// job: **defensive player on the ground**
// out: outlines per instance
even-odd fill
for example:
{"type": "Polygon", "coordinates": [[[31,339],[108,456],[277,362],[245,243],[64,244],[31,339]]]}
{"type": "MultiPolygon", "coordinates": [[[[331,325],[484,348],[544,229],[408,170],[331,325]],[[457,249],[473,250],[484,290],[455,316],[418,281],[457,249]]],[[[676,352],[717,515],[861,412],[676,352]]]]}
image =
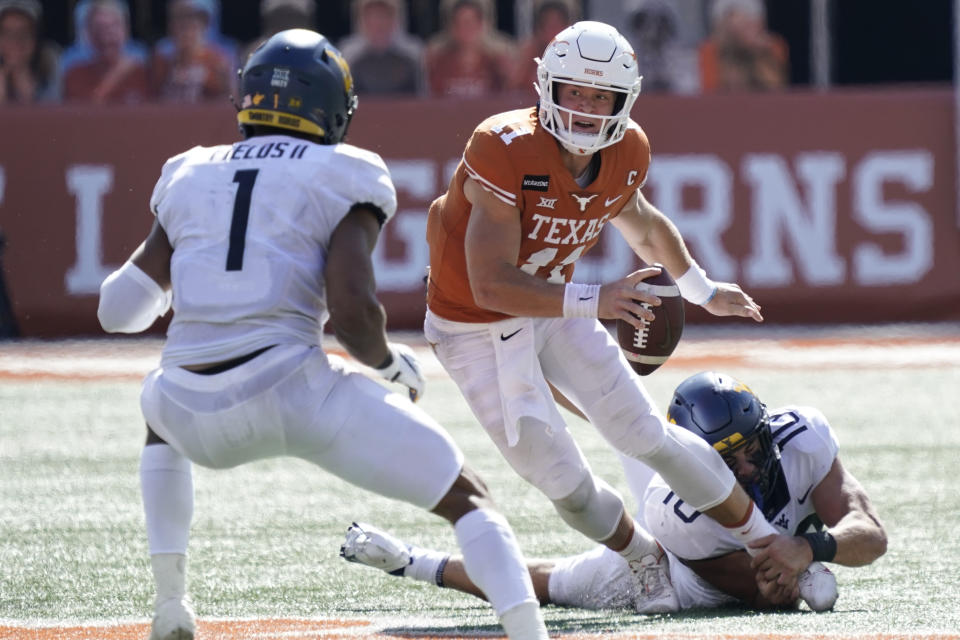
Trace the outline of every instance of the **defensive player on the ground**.
{"type": "Polygon", "coordinates": [[[148,428],[140,469],[148,542],[157,591],[151,640],[184,640],[194,637],[195,618],[186,593],[186,555],[193,504],[191,461],[218,470],[271,456],[298,456],[357,486],[428,509],[452,523],[471,579],[487,596],[510,639],[546,640],[547,634],[519,548],[507,521],[495,510],[484,483],[463,461],[462,453],[440,426],[410,401],[422,394],[424,381],[412,350],[386,340],[384,310],[376,298],[371,255],[382,225],[396,212],[396,193],[385,164],[377,154],[341,142],[356,106],[349,68],[338,51],[320,33],[294,29],[274,35],[251,55],[241,74],[239,122],[246,140],[238,143],[191,149],[167,161],[149,203],[156,218],[149,236],[125,264],[102,284],[98,316],[106,331],[139,332],[174,305],[160,367],[147,376],[140,400],[148,428]],[[357,359],[409,392],[409,399],[388,392],[380,383],[346,369],[322,351],[320,338],[328,318],[341,344],[357,359]]]}
{"type": "MultiPolygon", "coordinates": [[[[688,506],[644,465],[624,457],[625,471],[641,507],[641,518],[668,554],[672,581],[682,609],[716,607],[738,602],[759,609],[796,606],[799,595],[813,610],[831,609],[837,595],[834,580],[821,563],[830,562],[853,567],[867,565],[886,552],[886,534],[865,490],[840,461],[836,436],[823,414],[815,408],[790,405],[769,411],[746,386],[727,375],[712,372],[695,375],[677,386],[667,417],[715,446],[778,533],[751,561],[743,545],[724,528],[688,506]],[[770,571],[770,557],[792,569],[776,575],[770,571]]],[[[589,552],[556,560],[532,560],[527,563],[540,602],[593,609],[634,607],[636,594],[627,564],[620,555],[600,546],[589,552]]],[[[370,525],[353,525],[340,552],[346,558],[400,575],[480,595],[464,572],[460,557],[409,545],[370,525]]]]}

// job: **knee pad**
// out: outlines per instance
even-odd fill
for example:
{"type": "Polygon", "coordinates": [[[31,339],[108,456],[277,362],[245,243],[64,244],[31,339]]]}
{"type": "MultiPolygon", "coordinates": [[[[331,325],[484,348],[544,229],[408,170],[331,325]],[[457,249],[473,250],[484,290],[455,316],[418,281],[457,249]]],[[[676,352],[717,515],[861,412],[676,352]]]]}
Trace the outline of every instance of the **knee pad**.
{"type": "Polygon", "coordinates": [[[733,489],[736,481],[732,472],[728,469],[721,456],[705,441],[687,430],[668,423],[665,428],[665,437],[661,446],[654,451],[640,458],[659,473],[675,493],[692,507],[701,512],[716,506],[725,500],[733,489]]]}
{"type": "Polygon", "coordinates": [[[566,497],[553,501],[554,507],[562,519],[569,525],[595,541],[604,541],[614,533],[624,511],[624,504],[619,494],[602,479],[587,475],[574,491],[566,497]]]}

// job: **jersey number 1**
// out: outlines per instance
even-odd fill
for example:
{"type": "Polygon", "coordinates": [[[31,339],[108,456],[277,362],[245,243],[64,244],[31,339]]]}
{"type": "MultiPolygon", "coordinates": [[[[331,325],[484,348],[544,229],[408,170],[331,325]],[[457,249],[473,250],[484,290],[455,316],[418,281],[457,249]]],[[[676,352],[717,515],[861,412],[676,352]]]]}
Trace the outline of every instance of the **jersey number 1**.
{"type": "Polygon", "coordinates": [[[235,198],[231,224],[226,267],[226,271],[238,271],[242,270],[245,245],[245,238],[251,203],[251,197],[253,186],[259,171],[258,169],[236,170],[233,180],[238,186],[235,198]]]}

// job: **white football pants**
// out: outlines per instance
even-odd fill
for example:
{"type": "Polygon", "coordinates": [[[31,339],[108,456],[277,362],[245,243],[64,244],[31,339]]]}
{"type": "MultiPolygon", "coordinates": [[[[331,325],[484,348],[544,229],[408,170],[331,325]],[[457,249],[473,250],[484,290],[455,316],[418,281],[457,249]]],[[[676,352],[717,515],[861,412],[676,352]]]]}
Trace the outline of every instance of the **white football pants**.
{"type": "MultiPolygon", "coordinates": [[[[612,609],[634,609],[636,584],[626,559],[602,545],[581,554],[556,560],[548,579],[548,594],[554,604],[591,610],[612,609]]],[[[677,594],[681,610],[697,608],[716,608],[736,603],[737,599],[717,589],[701,578],[667,550],[670,564],[670,580],[677,594]]]]}
{"type": "Polygon", "coordinates": [[[225,468],[268,457],[288,455],[306,459],[356,486],[431,510],[449,490],[463,467],[463,455],[449,436],[431,417],[400,394],[394,393],[360,373],[346,371],[340,358],[328,358],[320,348],[282,344],[233,369],[214,375],[196,374],[179,367],[159,368],[148,375],[143,384],[141,405],[146,421],[157,434],[188,459],[206,467],[225,468]]]}
{"type": "Polygon", "coordinates": [[[547,380],[578,406],[608,442],[623,455],[640,460],[659,472],[687,503],[702,511],[723,502],[733,488],[736,479],[716,453],[705,441],[665,420],[628,364],[616,341],[598,320],[573,318],[515,318],[493,323],[464,323],[445,320],[428,311],[425,323],[425,335],[443,366],[458,386],[479,421],[515,471],[554,501],[568,497],[592,471],[555,406],[547,380]],[[514,342],[526,336],[526,347],[514,342]]]}

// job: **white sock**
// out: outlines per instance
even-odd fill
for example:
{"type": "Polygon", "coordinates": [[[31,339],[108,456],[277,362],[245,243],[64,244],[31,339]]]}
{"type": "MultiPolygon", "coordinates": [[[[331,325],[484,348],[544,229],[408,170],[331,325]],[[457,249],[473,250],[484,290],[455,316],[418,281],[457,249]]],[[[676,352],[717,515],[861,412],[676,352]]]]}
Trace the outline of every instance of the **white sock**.
{"type": "Polygon", "coordinates": [[[757,507],[755,503],[751,499],[751,505],[749,514],[743,521],[732,526],[725,527],[744,547],[751,556],[756,555],[757,551],[749,547],[747,543],[772,534],[777,534],[777,530],[766,520],[762,513],[757,507]]]}
{"type": "Polygon", "coordinates": [[[151,554],[186,554],[194,499],[191,462],[167,444],[153,444],[143,447],[140,463],[140,473],[141,491],[144,507],[149,550],[151,554]]]}
{"type": "Polygon", "coordinates": [[[156,596],[156,602],[159,603],[172,598],[181,599],[186,595],[185,583],[186,556],[182,554],[155,554],[150,557],[157,591],[156,596]]]}
{"type": "Polygon", "coordinates": [[[625,547],[617,552],[630,563],[635,561],[639,562],[643,556],[652,554],[658,558],[664,553],[651,534],[636,524],[634,524],[633,534],[625,547]]]}
{"type": "Polygon", "coordinates": [[[409,549],[411,556],[411,563],[404,568],[402,576],[444,587],[442,580],[442,572],[450,558],[450,554],[413,546],[409,549]]]}
{"type": "Polygon", "coordinates": [[[487,597],[498,617],[525,602],[538,603],[526,565],[510,526],[501,514],[487,509],[474,509],[459,519],[453,527],[463,556],[464,568],[469,578],[487,597]]]}
{"type": "Polygon", "coordinates": [[[539,605],[535,603],[524,602],[503,613],[500,617],[501,624],[510,640],[548,640],[548,636],[539,605]]]}

